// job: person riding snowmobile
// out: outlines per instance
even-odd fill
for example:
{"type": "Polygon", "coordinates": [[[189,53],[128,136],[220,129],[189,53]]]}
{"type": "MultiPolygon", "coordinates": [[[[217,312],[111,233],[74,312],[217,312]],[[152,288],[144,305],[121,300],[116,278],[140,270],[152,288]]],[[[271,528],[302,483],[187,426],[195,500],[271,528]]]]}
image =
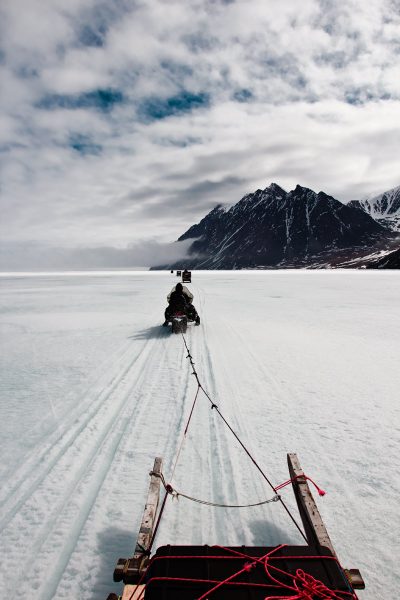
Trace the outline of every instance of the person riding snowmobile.
{"type": "Polygon", "coordinates": [[[179,283],[174,286],[173,287],[167,297],[168,303],[170,300],[171,294],[178,289],[179,290],[181,290],[186,299],[188,303],[192,303],[194,297],[193,295],[185,285],[182,285],[182,283],[179,283]]]}
{"type": "Polygon", "coordinates": [[[200,325],[200,318],[193,304],[192,305],[193,296],[186,286],[184,286],[180,283],[177,283],[173,288],[167,297],[169,303],[165,311],[165,321],[163,326],[167,326],[173,313],[178,310],[184,312],[190,320],[194,320],[196,325],[200,325]]]}

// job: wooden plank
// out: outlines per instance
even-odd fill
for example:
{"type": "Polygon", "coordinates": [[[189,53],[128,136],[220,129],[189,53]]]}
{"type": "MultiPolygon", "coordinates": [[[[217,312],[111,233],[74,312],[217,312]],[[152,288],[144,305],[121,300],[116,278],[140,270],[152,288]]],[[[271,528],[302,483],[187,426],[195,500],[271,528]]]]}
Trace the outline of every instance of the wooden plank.
{"type": "Polygon", "coordinates": [[[141,575],[146,569],[149,559],[149,553],[158,507],[160,491],[160,477],[162,470],[162,457],[157,457],[154,462],[153,469],[150,475],[151,476],[147,500],[144,510],[133,557],[126,562],[124,569],[124,576],[123,578],[125,582],[135,582],[140,580],[141,575]]]}
{"type": "Polygon", "coordinates": [[[140,585],[128,584],[124,586],[123,593],[121,599],[122,600],[138,600],[139,598],[143,598],[144,591],[145,585],[140,585]]]}
{"type": "Polygon", "coordinates": [[[288,453],[287,456],[290,478],[293,479],[293,488],[299,511],[303,524],[308,543],[311,545],[317,545],[324,546],[330,549],[334,557],[336,557],[336,553],[311,492],[307,480],[301,467],[297,455],[293,453],[288,453]]]}
{"type": "Polygon", "coordinates": [[[158,506],[160,490],[160,477],[162,469],[162,457],[157,457],[154,462],[153,471],[152,471],[147,500],[142,518],[141,524],[135,549],[134,559],[138,555],[143,555],[149,550],[158,506]]]}
{"type": "Polygon", "coordinates": [[[344,569],[344,572],[353,588],[356,589],[365,589],[365,583],[361,574],[359,570],[357,569],[344,569]]]}
{"type": "Polygon", "coordinates": [[[160,477],[162,470],[162,458],[157,457],[154,462],[153,470],[150,474],[151,478],[147,500],[143,514],[140,528],[133,557],[129,558],[119,558],[113,576],[114,582],[124,581],[125,584],[133,584],[140,581],[141,575],[145,570],[149,560],[150,549],[158,506],[160,489],[160,477]]]}

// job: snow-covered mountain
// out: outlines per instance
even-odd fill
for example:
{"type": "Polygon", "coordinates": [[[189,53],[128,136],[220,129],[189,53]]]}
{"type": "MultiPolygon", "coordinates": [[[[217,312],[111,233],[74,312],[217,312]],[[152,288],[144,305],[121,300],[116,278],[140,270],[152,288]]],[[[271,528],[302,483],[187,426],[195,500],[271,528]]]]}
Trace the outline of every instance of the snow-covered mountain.
{"type": "Polygon", "coordinates": [[[352,257],[353,252],[370,251],[375,245],[384,246],[394,235],[359,207],[346,205],[322,192],[317,193],[299,185],[289,193],[273,182],[269,187],[247,195],[231,207],[218,206],[181,236],[178,241],[194,239],[190,249],[193,258],[173,267],[186,266],[197,268],[225,269],[271,267],[327,266],[334,263],[339,256],[341,260],[352,257]]]}
{"type": "Polygon", "coordinates": [[[400,232],[400,185],[379,195],[371,197],[368,197],[362,200],[355,200],[348,203],[348,206],[359,208],[363,210],[367,213],[379,223],[390,230],[400,232]]]}

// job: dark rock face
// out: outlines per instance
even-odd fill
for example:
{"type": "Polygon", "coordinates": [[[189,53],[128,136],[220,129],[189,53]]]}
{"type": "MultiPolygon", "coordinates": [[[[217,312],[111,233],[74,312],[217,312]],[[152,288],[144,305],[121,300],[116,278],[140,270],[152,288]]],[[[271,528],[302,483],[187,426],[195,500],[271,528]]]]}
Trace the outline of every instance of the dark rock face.
{"type": "Polygon", "coordinates": [[[400,269],[400,248],[387,254],[383,257],[378,260],[372,261],[367,265],[367,268],[382,269],[400,269]]]}
{"type": "Polygon", "coordinates": [[[362,210],[368,214],[383,226],[392,231],[400,231],[400,186],[399,186],[372,198],[368,198],[363,200],[356,200],[349,202],[347,206],[357,208],[362,210]]]}
{"type": "Polygon", "coordinates": [[[230,269],[241,268],[306,266],[324,263],[325,258],[346,249],[360,248],[364,247],[369,249],[380,240],[391,236],[386,229],[359,207],[346,205],[322,192],[316,193],[310,189],[298,186],[292,191],[288,193],[276,184],[272,184],[265,189],[247,195],[229,209],[218,205],[207,216],[181,236],[178,241],[195,238],[190,248],[193,258],[178,265],[207,269],[230,269]]]}

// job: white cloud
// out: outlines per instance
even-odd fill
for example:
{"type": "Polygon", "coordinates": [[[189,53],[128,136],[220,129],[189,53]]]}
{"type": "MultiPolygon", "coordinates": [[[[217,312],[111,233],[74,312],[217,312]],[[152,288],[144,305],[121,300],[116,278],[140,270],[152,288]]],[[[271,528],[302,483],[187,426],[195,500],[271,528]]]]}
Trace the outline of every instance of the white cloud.
{"type": "Polygon", "coordinates": [[[382,191],[400,184],[400,155],[399,12],[395,2],[383,0],[334,2],[330,0],[303,0],[300,11],[297,0],[239,0],[230,3],[202,0],[154,0],[150,2],[75,0],[17,0],[2,7],[0,75],[2,85],[0,135],[2,170],[1,205],[4,237],[8,242],[44,241],[61,247],[113,245],[119,247],[156,237],[165,241],[176,238],[218,202],[233,202],[246,193],[275,181],[288,190],[299,183],[346,200],[382,191]],[[190,111],[189,103],[203,98],[204,104],[190,111]]]}

